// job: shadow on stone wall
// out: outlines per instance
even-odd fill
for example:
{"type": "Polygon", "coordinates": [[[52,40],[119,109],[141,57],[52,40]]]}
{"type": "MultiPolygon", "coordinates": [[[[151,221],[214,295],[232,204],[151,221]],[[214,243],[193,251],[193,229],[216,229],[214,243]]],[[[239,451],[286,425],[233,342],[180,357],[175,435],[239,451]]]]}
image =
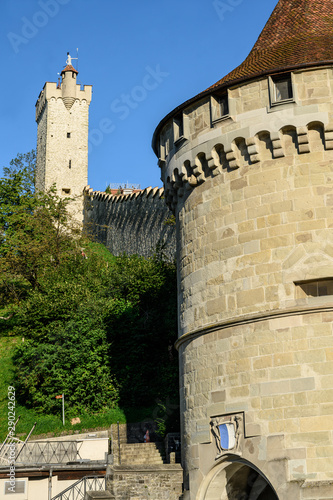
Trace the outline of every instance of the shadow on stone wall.
{"type": "Polygon", "coordinates": [[[168,260],[174,260],[176,253],[176,234],[173,214],[165,204],[163,188],[147,188],[141,192],[124,195],[114,195],[92,190],[87,186],[84,191],[84,227],[90,237],[106,246],[114,256],[124,253],[129,255],[136,254],[146,257],[150,256],[159,248],[168,260]]]}

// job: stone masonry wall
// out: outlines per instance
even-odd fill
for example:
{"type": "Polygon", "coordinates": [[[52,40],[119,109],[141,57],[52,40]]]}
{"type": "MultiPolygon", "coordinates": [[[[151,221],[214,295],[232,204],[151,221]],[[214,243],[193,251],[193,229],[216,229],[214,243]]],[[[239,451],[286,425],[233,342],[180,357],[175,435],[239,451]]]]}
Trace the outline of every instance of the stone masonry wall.
{"type": "Polygon", "coordinates": [[[322,499],[331,497],[333,485],[333,295],[331,287],[333,276],[333,73],[330,67],[292,73],[294,100],[279,106],[270,106],[268,79],[248,82],[229,90],[230,115],[220,122],[212,123],[209,116],[209,99],[202,100],[184,111],[186,142],[174,142],[167,124],[161,134],[163,141],[170,141],[170,150],[160,162],[167,204],[175,211],[177,221],[179,304],[179,347],[181,372],[182,460],[185,476],[184,486],[191,500],[227,499],[227,479],[219,484],[212,480],[228,461],[245,462],[256,468],[272,485],[280,500],[322,499]],[[218,450],[212,430],[214,419],[239,418],[241,434],[236,448],[217,457],[218,450]]]}
{"type": "MultiPolygon", "coordinates": [[[[193,489],[197,480],[208,473],[217,453],[216,447],[210,424],[215,415],[244,414],[244,440],[240,447],[242,456],[261,470],[270,479],[280,499],[290,499],[292,483],[306,484],[306,480],[332,481],[332,406],[333,312],[313,312],[313,314],[271,318],[258,322],[219,328],[180,347],[181,367],[181,408],[182,424],[186,431],[186,443],[184,447],[184,455],[193,489]],[[276,474],[274,469],[277,460],[284,460],[284,477],[276,474]]],[[[293,498],[298,499],[304,497],[294,493],[293,498]]]]}
{"type": "Polygon", "coordinates": [[[171,260],[175,258],[176,244],[175,227],[172,214],[164,200],[164,189],[148,188],[141,192],[125,195],[110,195],[100,192],[95,192],[87,186],[85,193],[84,225],[87,232],[99,242],[104,244],[112,254],[117,255],[124,253],[141,255],[145,257],[151,256],[156,250],[159,245],[167,258],[171,260]]]}
{"type": "Polygon", "coordinates": [[[183,475],[181,466],[177,464],[170,465],[134,466],[111,466],[110,471],[110,475],[107,480],[107,488],[114,496],[115,500],[143,500],[147,499],[158,500],[179,500],[182,493],[182,483],[183,475]]]}
{"type": "Polygon", "coordinates": [[[292,131],[280,134],[285,157],[277,159],[269,158],[254,164],[244,164],[237,170],[224,172],[195,189],[188,198],[178,214],[180,250],[179,269],[181,285],[179,292],[180,322],[183,333],[221,321],[257,312],[304,306],[309,302],[318,304],[329,297],[300,298],[298,282],[314,279],[322,279],[333,276],[333,213],[332,209],[333,197],[332,171],[333,151],[325,151],[319,126],[317,130],[310,129],[308,136],[310,152],[301,156],[292,138],[292,131]]]}
{"type": "Polygon", "coordinates": [[[143,438],[145,431],[149,428],[151,438],[156,438],[155,428],[156,424],[151,421],[135,424],[111,425],[111,453],[106,475],[106,489],[112,493],[112,497],[116,500],[142,500],[146,499],[159,500],[179,500],[182,493],[183,471],[180,464],[162,464],[162,456],[157,452],[158,448],[154,442],[144,443],[143,438]]]}
{"type": "MultiPolygon", "coordinates": [[[[69,207],[75,221],[82,227],[83,213],[83,199],[82,192],[87,183],[88,161],[88,130],[89,106],[91,99],[91,86],[86,86],[81,91],[81,86],[73,80],[72,96],[70,106],[63,96],[63,89],[58,87],[55,82],[47,82],[40,94],[36,104],[36,120],[38,125],[37,136],[36,185],[37,190],[46,191],[55,183],[57,194],[61,197],[69,197],[73,199],[69,207]]],[[[73,78],[68,73],[69,79],[73,78]]]]}

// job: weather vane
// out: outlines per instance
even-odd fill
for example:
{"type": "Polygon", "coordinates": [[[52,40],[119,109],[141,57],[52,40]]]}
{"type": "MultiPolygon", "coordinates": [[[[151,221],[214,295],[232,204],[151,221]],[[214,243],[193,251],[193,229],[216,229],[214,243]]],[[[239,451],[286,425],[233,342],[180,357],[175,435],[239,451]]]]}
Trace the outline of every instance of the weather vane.
{"type": "Polygon", "coordinates": [[[77,50],[77,57],[75,58],[71,57],[69,52],[67,52],[67,56],[66,65],[72,65],[72,61],[74,60],[78,60],[78,47],[77,50]]]}

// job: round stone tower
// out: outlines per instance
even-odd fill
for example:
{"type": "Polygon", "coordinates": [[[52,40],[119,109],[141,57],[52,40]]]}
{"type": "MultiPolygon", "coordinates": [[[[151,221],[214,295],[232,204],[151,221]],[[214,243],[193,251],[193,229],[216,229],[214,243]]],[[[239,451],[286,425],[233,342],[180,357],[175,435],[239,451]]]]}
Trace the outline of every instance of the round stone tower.
{"type": "Polygon", "coordinates": [[[36,102],[37,139],[36,190],[45,191],[55,184],[58,195],[62,197],[70,197],[75,200],[68,206],[74,218],[81,225],[83,218],[83,190],[87,184],[88,166],[88,129],[89,107],[91,100],[92,86],[86,84],[82,90],[76,80],[78,72],[71,64],[71,59],[68,53],[67,64],[61,73],[61,83],[46,82],[36,102]]]}
{"type": "Polygon", "coordinates": [[[182,459],[185,477],[185,497],[194,500],[291,500],[331,498],[333,489],[333,121],[333,2],[329,0],[280,0],[250,54],[240,66],[210,88],[181,105],[161,121],[154,134],[153,147],[159,159],[166,201],[175,213],[177,222],[178,264],[180,387],[182,431],[182,459]]]}

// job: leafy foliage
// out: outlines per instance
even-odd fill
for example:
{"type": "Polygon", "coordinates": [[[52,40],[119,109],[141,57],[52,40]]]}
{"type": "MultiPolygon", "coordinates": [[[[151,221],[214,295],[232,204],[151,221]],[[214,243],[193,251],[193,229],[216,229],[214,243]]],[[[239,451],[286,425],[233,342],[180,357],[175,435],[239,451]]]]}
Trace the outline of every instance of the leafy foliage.
{"type": "Polygon", "coordinates": [[[40,287],[42,277],[49,268],[57,269],[61,260],[65,260],[69,254],[77,251],[79,241],[76,237],[75,231],[69,217],[67,209],[70,199],[59,198],[56,194],[54,187],[46,193],[34,194],[33,183],[33,169],[34,151],[25,155],[21,155],[11,162],[11,168],[4,168],[5,176],[0,182],[0,291],[9,299],[17,304],[25,296],[27,289],[40,287]]]}
{"type": "Polygon", "coordinates": [[[41,342],[37,342],[31,339],[21,345],[17,350],[14,359],[16,369],[19,374],[19,398],[28,406],[32,406],[46,413],[57,413],[59,405],[55,398],[55,394],[64,393],[66,400],[70,407],[76,410],[86,410],[95,411],[114,407],[118,399],[117,387],[113,378],[108,364],[106,335],[100,322],[86,315],[82,316],[50,330],[48,337],[41,342]]]}
{"type": "Polygon", "coordinates": [[[22,189],[20,193],[22,195],[30,195],[34,194],[35,190],[35,176],[36,158],[36,154],[35,150],[30,151],[30,152],[22,154],[19,153],[16,158],[10,161],[10,167],[3,167],[4,177],[6,179],[11,180],[18,176],[21,178],[22,189]]]}
{"type": "Polygon", "coordinates": [[[161,250],[148,260],[138,256],[113,257],[103,246],[85,240],[74,228],[68,212],[69,199],[59,198],[53,189],[43,194],[34,192],[31,186],[33,175],[28,158],[23,156],[18,158],[0,181],[0,217],[2,232],[0,244],[0,292],[7,311],[11,309],[15,315],[12,332],[26,339],[17,347],[14,357],[16,386],[19,403],[40,413],[57,414],[59,410],[55,395],[65,392],[65,398],[73,413],[107,411],[117,406],[118,402],[124,407],[151,406],[158,399],[177,399],[178,375],[178,361],[173,345],[176,338],[176,280],[175,265],[164,260],[161,250]]]}
{"type": "Polygon", "coordinates": [[[60,267],[57,273],[50,273],[48,285],[44,276],[43,286],[32,291],[20,310],[20,333],[30,340],[22,344],[15,359],[22,401],[34,407],[39,407],[48,412],[56,410],[51,401],[56,391],[66,390],[73,406],[95,409],[112,407],[117,398],[118,388],[122,406],[151,405],[158,398],[177,397],[178,374],[177,357],[173,346],[176,330],[176,319],[175,302],[176,294],[174,265],[153,259],[146,259],[136,256],[118,258],[113,266],[109,266],[92,251],[86,250],[88,259],[73,258],[73,265],[66,264],[65,269],[60,267]],[[80,382],[85,380],[85,376],[90,377],[90,383],[80,382]],[[88,394],[94,394],[94,402],[88,394]],[[102,371],[98,371],[98,366],[103,367],[102,371]]]}

